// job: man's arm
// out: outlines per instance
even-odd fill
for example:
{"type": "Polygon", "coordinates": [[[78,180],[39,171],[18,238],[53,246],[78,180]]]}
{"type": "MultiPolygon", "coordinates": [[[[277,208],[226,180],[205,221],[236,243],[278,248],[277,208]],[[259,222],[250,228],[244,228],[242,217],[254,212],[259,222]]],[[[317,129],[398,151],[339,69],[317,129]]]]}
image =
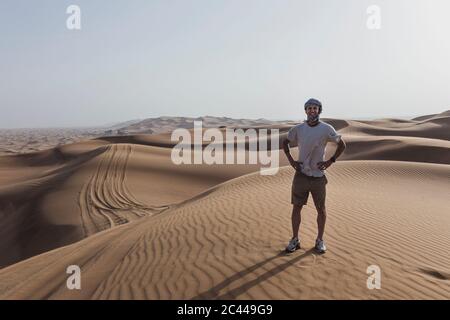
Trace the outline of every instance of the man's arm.
{"type": "Polygon", "coordinates": [[[335,153],[331,158],[330,160],[335,160],[333,161],[334,163],[337,159],[343,152],[346,148],[346,146],[345,141],[341,138],[338,144],[338,145],[337,149],[335,153]]]}
{"type": "Polygon", "coordinates": [[[295,170],[299,170],[299,162],[295,161],[290,153],[289,145],[289,141],[286,137],[286,139],[284,139],[282,145],[283,145],[283,149],[285,154],[288,159],[288,160],[291,165],[295,170]]]}
{"type": "Polygon", "coordinates": [[[337,159],[343,152],[346,148],[346,145],[343,139],[341,138],[338,144],[338,146],[335,153],[329,160],[322,162],[320,162],[317,164],[319,169],[321,170],[325,170],[333,163],[337,160],[337,159]]]}

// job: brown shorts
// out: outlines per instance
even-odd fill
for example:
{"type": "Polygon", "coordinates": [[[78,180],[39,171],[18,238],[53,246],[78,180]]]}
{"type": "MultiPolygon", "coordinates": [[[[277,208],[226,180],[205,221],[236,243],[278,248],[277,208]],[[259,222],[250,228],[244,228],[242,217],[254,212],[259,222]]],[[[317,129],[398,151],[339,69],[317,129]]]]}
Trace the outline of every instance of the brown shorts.
{"type": "Polygon", "coordinates": [[[299,171],[297,171],[293,179],[292,188],[291,203],[295,205],[306,205],[310,191],[316,208],[321,208],[325,207],[326,191],[326,185],[328,182],[326,176],[318,177],[311,177],[306,175],[299,171]]]}

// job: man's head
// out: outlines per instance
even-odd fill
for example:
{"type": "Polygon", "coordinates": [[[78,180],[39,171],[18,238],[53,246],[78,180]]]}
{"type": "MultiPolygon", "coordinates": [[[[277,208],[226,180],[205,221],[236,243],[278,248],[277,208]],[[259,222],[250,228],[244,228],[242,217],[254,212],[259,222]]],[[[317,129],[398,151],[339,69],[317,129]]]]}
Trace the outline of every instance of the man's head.
{"type": "Polygon", "coordinates": [[[322,104],[319,100],[311,98],[305,104],[304,108],[308,118],[308,121],[313,122],[315,122],[319,120],[319,115],[321,114],[322,110],[322,104]]]}

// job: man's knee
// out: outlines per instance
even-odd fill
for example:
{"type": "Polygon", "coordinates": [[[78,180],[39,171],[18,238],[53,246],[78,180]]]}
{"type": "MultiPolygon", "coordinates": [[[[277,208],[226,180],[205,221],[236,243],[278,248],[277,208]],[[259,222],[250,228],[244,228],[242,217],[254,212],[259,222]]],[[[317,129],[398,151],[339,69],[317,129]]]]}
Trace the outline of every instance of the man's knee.
{"type": "Polygon", "coordinates": [[[300,213],[303,206],[304,205],[294,204],[293,203],[293,208],[292,212],[294,213],[298,213],[296,214],[300,213]]]}
{"type": "Polygon", "coordinates": [[[326,209],[325,205],[319,205],[321,206],[316,206],[317,211],[318,215],[326,216],[326,209]]]}

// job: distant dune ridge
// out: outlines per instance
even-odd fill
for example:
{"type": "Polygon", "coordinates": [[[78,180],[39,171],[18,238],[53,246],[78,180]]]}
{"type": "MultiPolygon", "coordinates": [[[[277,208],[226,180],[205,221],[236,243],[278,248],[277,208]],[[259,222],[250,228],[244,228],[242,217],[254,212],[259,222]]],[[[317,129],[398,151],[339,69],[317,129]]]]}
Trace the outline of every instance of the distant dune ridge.
{"type": "MultiPolygon", "coordinates": [[[[316,212],[311,198],[303,211],[301,231],[302,249],[291,255],[281,253],[290,237],[290,186],[294,173],[280,149],[280,172],[273,176],[259,176],[259,165],[175,165],[170,161],[171,149],[177,143],[170,140],[170,132],[177,128],[193,129],[193,120],[202,120],[204,128],[278,128],[280,142],[296,122],[205,117],[197,118],[163,117],[115,125],[75,142],[48,147],[49,139],[35,131],[30,142],[36,151],[28,153],[23,131],[0,131],[2,138],[0,150],[10,150],[0,157],[0,293],[0,299],[355,299],[450,299],[450,223],[448,190],[450,186],[450,110],[439,114],[417,117],[411,120],[398,119],[360,120],[322,119],[335,127],[347,142],[347,149],[336,164],[327,171],[328,180],[327,199],[328,220],[325,239],[330,250],[324,255],[317,255],[313,250],[316,228],[316,212]],[[80,266],[82,273],[82,290],[68,290],[66,267],[74,264],[80,266]],[[367,275],[366,270],[369,265],[378,265],[382,271],[381,290],[370,290],[366,287],[367,275]],[[15,147],[16,141],[21,141],[21,148],[15,147]]],[[[328,145],[327,158],[334,152],[336,146],[328,145]]],[[[59,131],[65,142],[70,140],[70,134],[59,131]]]]}

